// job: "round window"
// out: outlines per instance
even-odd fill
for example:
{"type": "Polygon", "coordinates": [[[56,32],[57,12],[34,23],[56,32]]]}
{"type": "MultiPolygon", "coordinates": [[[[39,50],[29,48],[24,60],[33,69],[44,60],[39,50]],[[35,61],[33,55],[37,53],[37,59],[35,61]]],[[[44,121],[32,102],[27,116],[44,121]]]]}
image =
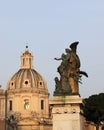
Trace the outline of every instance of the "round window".
{"type": "Polygon", "coordinates": [[[25,81],[26,86],[28,83],[28,81],[25,81]]]}

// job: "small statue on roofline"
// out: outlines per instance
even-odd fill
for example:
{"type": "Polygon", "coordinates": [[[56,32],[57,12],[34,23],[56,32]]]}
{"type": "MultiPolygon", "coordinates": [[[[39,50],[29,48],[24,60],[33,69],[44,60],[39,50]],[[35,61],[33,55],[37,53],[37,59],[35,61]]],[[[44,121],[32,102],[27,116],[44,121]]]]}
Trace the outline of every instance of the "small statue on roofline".
{"type": "Polygon", "coordinates": [[[80,42],[77,41],[75,42],[73,42],[70,46],[70,48],[66,48],[65,50],[66,54],[63,53],[61,56],[61,58],[53,58],[56,60],[61,60],[61,63],[57,69],[57,70],[60,75],[60,79],[57,77],[55,77],[55,88],[54,95],[74,95],[79,94],[79,83],[81,83],[81,78],[83,74],[84,76],[88,77],[87,73],[83,71],[80,71],[80,60],[76,52],[78,43],[80,42]]]}

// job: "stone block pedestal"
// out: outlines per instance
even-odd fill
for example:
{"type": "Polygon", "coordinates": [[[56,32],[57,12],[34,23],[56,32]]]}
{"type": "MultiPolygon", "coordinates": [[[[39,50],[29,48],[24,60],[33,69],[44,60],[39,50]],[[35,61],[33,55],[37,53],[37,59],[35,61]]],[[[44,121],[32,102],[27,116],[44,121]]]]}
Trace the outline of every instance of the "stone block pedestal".
{"type": "Polygon", "coordinates": [[[82,99],[79,95],[76,95],[72,96],[53,96],[50,100],[50,104],[52,108],[53,124],[53,130],[82,130],[81,125],[80,107],[81,102],[82,104],[82,99]]]}

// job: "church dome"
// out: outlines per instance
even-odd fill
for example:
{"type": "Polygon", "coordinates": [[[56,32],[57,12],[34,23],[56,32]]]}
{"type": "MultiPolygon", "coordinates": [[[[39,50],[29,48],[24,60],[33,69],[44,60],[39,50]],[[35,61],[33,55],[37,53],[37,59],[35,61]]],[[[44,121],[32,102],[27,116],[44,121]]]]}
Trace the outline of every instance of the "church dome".
{"type": "Polygon", "coordinates": [[[41,93],[42,92],[48,93],[47,85],[43,77],[35,70],[34,71],[33,64],[33,57],[31,53],[29,51],[27,46],[26,45],[26,49],[24,53],[22,54],[21,59],[21,67],[18,72],[17,72],[12,76],[7,85],[7,91],[19,92],[18,91],[20,90],[22,92],[27,92],[25,91],[29,92],[27,91],[37,92],[41,93]]]}

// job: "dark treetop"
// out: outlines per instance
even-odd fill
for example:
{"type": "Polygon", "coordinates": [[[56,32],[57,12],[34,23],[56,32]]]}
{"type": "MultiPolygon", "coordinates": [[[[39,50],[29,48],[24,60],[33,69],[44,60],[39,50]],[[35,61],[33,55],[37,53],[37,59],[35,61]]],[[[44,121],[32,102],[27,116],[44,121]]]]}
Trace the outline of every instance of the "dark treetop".
{"type": "Polygon", "coordinates": [[[70,95],[79,94],[79,81],[81,84],[81,79],[82,75],[86,75],[84,76],[88,77],[87,73],[82,71],[80,71],[80,60],[76,52],[77,46],[79,42],[75,42],[71,44],[70,47],[71,48],[66,48],[65,50],[66,54],[63,53],[61,56],[61,58],[53,58],[56,60],[61,60],[61,63],[57,69],[57,70],[60,75],[60,79],[57,77],[55,77],[55,88],[54,95],[70,95]]]}

